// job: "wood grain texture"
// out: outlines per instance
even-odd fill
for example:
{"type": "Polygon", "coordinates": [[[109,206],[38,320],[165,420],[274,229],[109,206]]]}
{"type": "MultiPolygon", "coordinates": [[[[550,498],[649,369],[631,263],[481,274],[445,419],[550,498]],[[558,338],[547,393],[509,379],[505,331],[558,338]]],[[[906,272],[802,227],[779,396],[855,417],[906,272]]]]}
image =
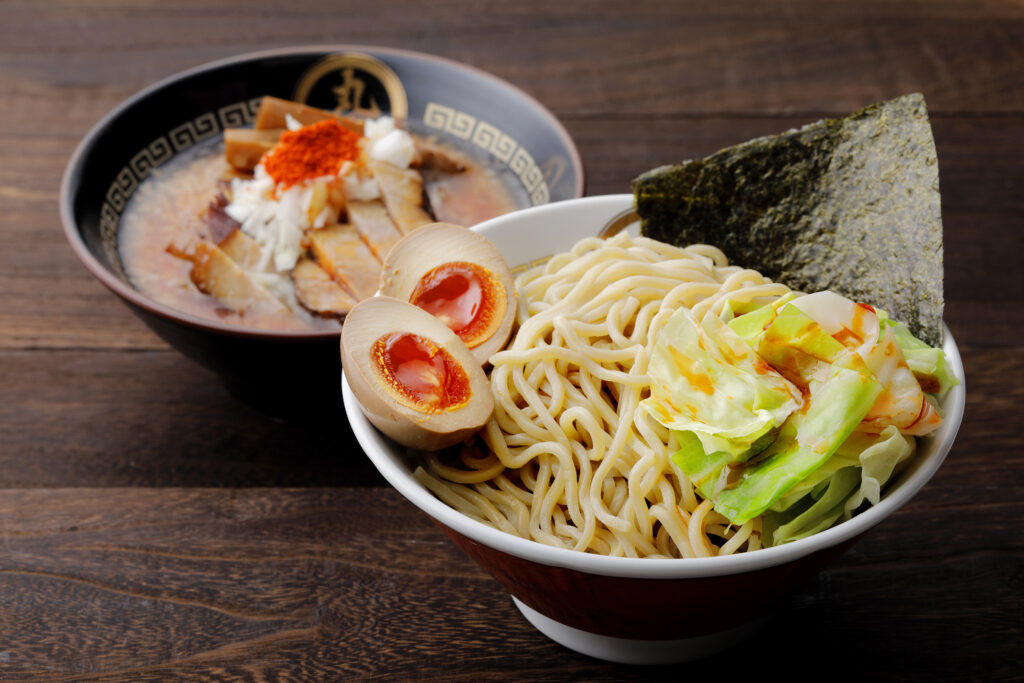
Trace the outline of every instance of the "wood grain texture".
{"type": "Polygon", "coordinates": [[[676,2],[412,2],[128,0],[4,0],[0,10],[0,374],[0,681],[311,680],[677,680],[681,678],[764,677],[766,670],[852,680],[1021,680],[1024,636],[1024,444],[1018,424],[1024,397],[1024,281],[1019,266],[1024,256],[1024,4],[1009,0],[927,0],[676,2]],[[721,657],[681,667],[638,668],[613,665],[575,654],[545,639],[524,620],[495,582],[464,557],[427,518],[388,487],[359,450],[336,404],[303,421],[274,420],[232,398],[211,375],[167,347],[77,262],[62,233],[57,205],[63,169],[81,137],[115,105],[151,83],[210,60],[273,47],[330,43],[383,45],[427,52],[471,64],[510,81],[543,102],[561,119],[581,149],[591,195],[626,192],[638,172],[916,90],[927,98],[939,157],[945,231],[946,319],[963,353],[968,391],[966,418],[946,463],[916,498],[859,542],[842,560],[783,602],[755,637],[721,657]]]}
{"type": "Polygon", "coordinates": [[[431,3],[430,12],[412,0],[381,4],[360,0],[341,7],[327,0],[228,2],[77,2],[66,0],[54,3],[6,2],[4,40],[8,70],[19,82],[58,81],[63,85],[136,88],[187,67],[220,57],[269,47],[317,43],[387,45],[428,52],[470,63],[519,84],[562,115],[632,111],[656,116],[675,113],[845,111],[917,88],[933,96],[942,110],[1015,112],[1024,106],[1024,88],[1014,67],[1023,50],[1018,39],[1024,8],[1006,0],[956,0],[947,2],[875,0],[826,7],[812,0],[763,3],[753,0],[709,5],[693,0],[669,3],[646,0],[628,3],[486,3],[452,0],[431,3]],[[48,31],[45,44],[34,39],[41,30],[48,31]]]}
{"type": "MultiPolygon", "coordinates": [[[[613,666],[566,651],[532,630],[495,583],[461,555],[425,517],[389,489],[305,489],[162,489],[159,495],[137,489],[0,491],[4,561],[0,574],[0,635],[4,679],[58,680],[99,675],[117,680],[165,680],[172,675],[247,680],[301,680],[342,677],[415,678],[425,680],[503,680],[510,676],[542,680],[658,680],[679,673],[678,669],[613,666]]],[[[754,672],[795,641],[815,654],[812,661],[842,660],[847,674],[895,681],[954,665],[965,678],[1012,674],[1012,662],[1000,660],[1002,636],[1013,637],[1018,606],[995,579],[1021,579],[1019,557],[981,541],[955,538],[939,552],[916,529],[953,524],[954,517],[983,522],[992,507],[928,508],[910,505],[866,537],[843,561],[784,602],[759,634],[736,652],[729,669],[739,674],[754,672]],[[900,651],[900,669],[881,668],[856,653],[869,652],[878,657],[910,636],[929,645],[900,651]],[[976,586],[972,592],[949,591],[950,579],[976,586]],[[949,621],[972,616],[950,631],[949,621]]],[[[713,675],[720,662],[701,662],[687,667],[689,675],[713,675]]]]}

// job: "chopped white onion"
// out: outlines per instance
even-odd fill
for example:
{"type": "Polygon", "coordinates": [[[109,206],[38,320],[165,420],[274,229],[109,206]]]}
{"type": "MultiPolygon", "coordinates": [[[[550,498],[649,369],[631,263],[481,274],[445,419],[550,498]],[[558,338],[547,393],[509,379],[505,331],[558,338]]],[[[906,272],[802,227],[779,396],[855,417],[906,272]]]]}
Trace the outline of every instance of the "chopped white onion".
{"type": "MultiPolygon", "coordinates": [[[[275,271],[282,273],[292,270],[303,251],[301,244],[304,231],[323,227],[337,218],[338,208],[328,204],[314,216],[309,215],[315,178],[276,192],[276,185],[262,164],[257,164],[252,180],[234,179],[231,184],[232,200],[225,208],[226,214],[239,223],[242,229],[260,245],[261,255],[258,269],[264,269],[272,263],[275,271]]],[[[407,132],[396,127],[392,117],[385,116],[367,121],[364,126],[367,154],[374,160],[385,161],[401,168],[408,168],[415,155],[415,147],[412,138],[407,132]]],[[[344,164],[336,177],[341,177],[346,198],[352,200],[371,200],[380,197],[379,187],[374,177],[362,176],[356,164],[349,162],[344,164]]],[[[289,130],[297,130],[303,125],[292,116],[286,113],[286,124],[289,130]]]]}

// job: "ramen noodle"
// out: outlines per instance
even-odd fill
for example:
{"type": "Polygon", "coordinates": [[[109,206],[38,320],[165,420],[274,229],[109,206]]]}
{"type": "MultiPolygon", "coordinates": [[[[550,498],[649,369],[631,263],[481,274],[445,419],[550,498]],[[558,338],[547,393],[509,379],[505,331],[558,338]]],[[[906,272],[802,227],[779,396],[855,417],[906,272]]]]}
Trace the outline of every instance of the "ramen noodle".
{"type": "Polygon", "coordinates": [[[760,548],[760,518],[737,527],[713,510],[669,457],[676,450],[670,432],[637,407],[649,393],[647,367],[656,334],[676,308],[685,307],[697,314],[720,311],[728,301],[768,302],[790,291],[753,271],[729,265],[720,250],[709,246],[675,247],[622,233],[608,240],[589,239],[518,278],[520,328],[509,348],[492,356],[491,385],[497,407],[482,436],[489,452],[466,447],[458,463],[447,463],[442,455],[432,453],[415,477],[441,499],[467,515],[510,533],[559,547],[615,556],[644,557],[699,557],[760,548]]]}
{"type": "Polygon", "coordinates": [[[853,515],[863,504],[877,504],[883,485],[914,455],[916,440],[942,424],[936,397],[955,383],[941,350],[930,348],[881,311],[826,291],[804,296],[751,270],[729,265],[722,251],[704,244],[681,248],[622,232],[608,240],[591,238],[518,277],[518,329],[510,346],[492,356],[490,382],[496,408],[479,441],[466,443],[457,451],[428,454],[414,476],[436,496],[468,516],[512,534],[557,547],[612,556],[637,557],[704,557],[753,550],[806,537],[853,515]]]}

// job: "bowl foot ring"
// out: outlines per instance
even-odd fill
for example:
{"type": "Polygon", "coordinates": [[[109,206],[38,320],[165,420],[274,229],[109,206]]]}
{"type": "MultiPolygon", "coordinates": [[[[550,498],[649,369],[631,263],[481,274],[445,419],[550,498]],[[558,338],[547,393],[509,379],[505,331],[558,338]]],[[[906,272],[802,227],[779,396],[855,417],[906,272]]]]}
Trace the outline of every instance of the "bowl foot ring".
{"type": "Polygon", "coordinates": [[[766,616],[727,630],[707,635],[675,640],[639,640],[606,636],[585,631],[560,623],[540,613],[513,597],[513,602],[528,621],[548,638],[574,651],[596,658],[617,663],[653,665],[678,663],[700,659],[721,652],[752,635],[768,620],[766,616]]]}

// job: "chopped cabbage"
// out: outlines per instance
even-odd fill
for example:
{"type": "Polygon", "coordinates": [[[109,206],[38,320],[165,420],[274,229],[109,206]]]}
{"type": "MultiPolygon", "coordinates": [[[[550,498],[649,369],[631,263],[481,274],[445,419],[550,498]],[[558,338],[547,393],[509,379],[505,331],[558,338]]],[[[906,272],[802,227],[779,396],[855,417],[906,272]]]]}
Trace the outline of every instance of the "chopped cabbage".
{"type": "Polygon", "coordinates": [[[706,452],[727,451],[738,457],[771,430],[776,429],[801,403],[800,391],[766,363],[716,316],[706,316],[700,324],[688,310],[680,309],[667,321],[660,338],[665,342],[656,344],[649,365],[649,374],[661,380],[652,384],[652,396],[646,400],[647,407],[662,424],[672,429],[694,433],[706,452]]]}
{"type": "Polygon", "coordinates": [[[849,518],[866,502],[873,505],[880,501],[882,488],[899,470],[900,466],[912,457],[916,443],[912,437],[902,435],[896,427],[890,425],[879,436],[856,432],[848,438],[825,464],[775,502],[765,514],[765,527],[763,532],[767,545],[777,545],[803,538],[849,518]]]}
{"type": "Polygon", "coordinates": [[[737,525],[767,512],[765,543],[778,544],[801,538],[849,517],[865,502],[878,503],[882,487],[915,450],[912,436],[928,433],[941,424],[941,416],[917,378],[926,377],[925,387],[943,391],[956,382],[941,351],[914,338],[903,324],[889,320],[885,313],[827,291],[805,296],[790,295],[751,310],[727,306],[722,318],[709,314],[699,321],[687,310],[676,311],[659,334],[650,360],[651,396],[641,405],[674,433],[679,448],[671,459],[722,515],[737,525]]]}

